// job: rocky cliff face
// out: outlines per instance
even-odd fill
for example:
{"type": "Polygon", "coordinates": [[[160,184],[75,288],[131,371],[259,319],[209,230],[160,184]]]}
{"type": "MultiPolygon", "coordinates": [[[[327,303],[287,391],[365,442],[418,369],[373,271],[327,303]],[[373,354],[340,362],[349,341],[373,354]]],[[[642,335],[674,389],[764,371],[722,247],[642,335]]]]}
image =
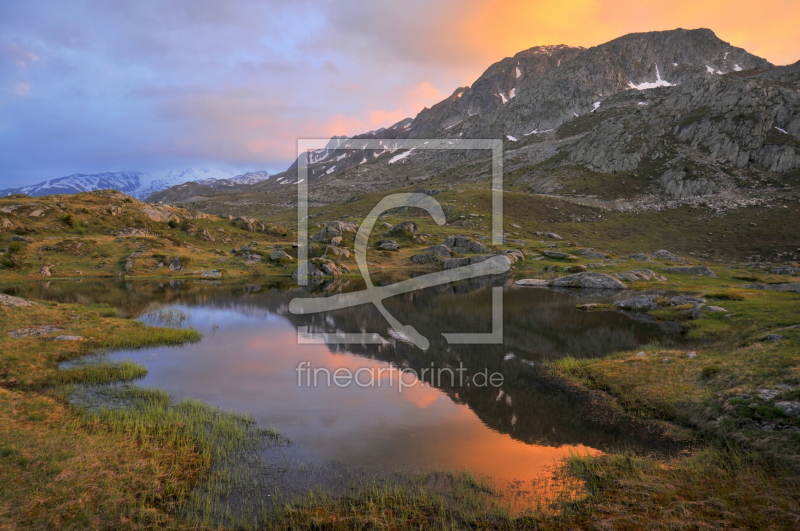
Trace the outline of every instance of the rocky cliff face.
{"type": "MultiPolygon", "coordinates": [[[[365,192],[409,187],[450,186],[489,178],[489,162],[484,152],[398,151],[394,140],[409,138],[504,138],[506,184],[533,192],[571,196],[582,201],[624,199],[631,207],[663,207],[664,201],[690,201],[704,197],[736,198],[732,203],[763,199],[777,185],[790,185],[800,168],[800,63],[777,69],[765,60],[718,39],[710,30],[679,30],[632,34],[589,49],[555,46],[532,48],[493,64],[472,86],[460,88],[442,102],[388,128],[353,137],[380,140],[381,150],[355,150],[350,138],[333,138],[327,148],[309,154],[309,201],[319,204],[348,200],[365,192]]],[[[247,193],[268,191],[278,205],[292,204],[298,179],[295,164],[289,170],[246,189],[247,193]]]]}

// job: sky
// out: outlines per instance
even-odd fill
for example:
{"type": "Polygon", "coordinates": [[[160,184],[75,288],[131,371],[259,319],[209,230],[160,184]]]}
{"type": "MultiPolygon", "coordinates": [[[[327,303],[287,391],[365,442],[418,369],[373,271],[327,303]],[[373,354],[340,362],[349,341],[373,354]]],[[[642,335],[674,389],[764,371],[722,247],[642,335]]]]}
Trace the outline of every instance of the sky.
{"type": "Polygon", "coordinates": [[[724,40],[780,65],[800,60],[800,0],[722,1],[679,0],[651,2],[643,0],[320,0],[316,1],[256,0],[27,0],[0,2],[0,188],[22,185],[71,174],[110,171],[160,171],[190,167],[282,171],[292,161],[297,139],[352,135],[391,125],[450,95],[458,87],[471,84],[492,63],[535,45],[558,44],[591,47],[630,32],[707,27],[724,40]]]}

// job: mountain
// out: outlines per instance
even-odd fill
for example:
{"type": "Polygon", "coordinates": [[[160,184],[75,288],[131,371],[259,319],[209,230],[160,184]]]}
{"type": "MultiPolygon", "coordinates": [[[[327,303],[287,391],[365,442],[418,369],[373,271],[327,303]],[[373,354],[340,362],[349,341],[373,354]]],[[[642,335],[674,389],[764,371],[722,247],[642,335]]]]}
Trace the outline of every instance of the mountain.
{"type": "Polygon", "coordinates": [[[30,195],[35,197],[54,194],[72,194],[103,189],[114,189],[132,195],[141,189],[144,174],[137,172],[108,172],[96,174],[75,174],[42,182],[37,184],[14,188],[0,190],[0,197],[5,197],[12,194],[19,193],[30,195]]]}
{"type": "MultiPolygon", "coordinates": [[[[443,167],[478,155],[474,154],[428,153],[417,152],[405,157],[401,165],[386,154],[394,151],[392,139],[421,138],[505,138],[511,150],[514,142],[550,139],[562,125],[577,120],[585,121],[607,107],[617,94],[641,94],[672,87],[704,86],[724,76],[763,71],[774,68],[769,62],[721,40],[709,29],[677,30],[630,34],[588,49],[562,45],[534,47],[493,64],[469,87],[459,88],[449,97],[430,108],[424,108],[414,119],[406,119],[390,127],[352,137],[385,140],[385,150],[364,153],[359,150],[347,150],[348,138],[334,138],[329,148],[310,154],[309,182],[330,180],[339,183],[343,172],[355,174],[351,179],[366,182],[384,181],[381,188],[404,181],[426,178],[441,172],[443,167]],[[419,161],[412,172],[399,171],[401,166],[408,166],[412,159],[419,161]]],[[[282,185],[297,182],[296,163],[270,181],[254,185],[254,191],[280,190],[282,185]]],[[[631,164],[621,165],[593,164],[593,169],[617,171],[621,168],[632,169],[631,164]]],[[[574,154],[569,160],[578,163],[586,163],[574,154]]],[[[644,160],[638,155],[628,159],[644,160]]]]}
{"type": "Polygon", "coordinates": [[[234,192],[244,190],[250,185],[261,182],[270,178],[271,174],[265,171],[257,171],[245,173],[229,179],[219,179],[213,178],[187,182],[157,191],[147,196],[146,201],[153,203],[171,203],[182,202],[220,192],[234,192]]]}
{"type": "Polygon", "coordinates": [[[270,174],[264,171],[251,172],[238,175],[234,172],[207,168],[199,169],[190,168],[178,170],[172,170],[162,173],[122,172],[108,172],[96,174],[76,174],[22,187],[0,190],[0,198],[16,193],[22,193],[36,197],[53,194],[69,194],[106,189],[113,189],[126,193],[139,199],[144,199],[155,193],[173,186],[187,182],[199,182],[211,187],[232,187],[257,183],[262,180],[269,178],[270,174]]]}

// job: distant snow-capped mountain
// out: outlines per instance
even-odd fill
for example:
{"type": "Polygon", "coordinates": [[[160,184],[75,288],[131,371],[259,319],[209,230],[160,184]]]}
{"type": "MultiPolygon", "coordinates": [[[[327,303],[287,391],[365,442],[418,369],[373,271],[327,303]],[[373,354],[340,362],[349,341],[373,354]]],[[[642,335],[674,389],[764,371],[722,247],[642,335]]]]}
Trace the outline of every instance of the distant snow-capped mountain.
{"type": "Polygon", "coordinates": [[[0,190],[0,198],[16,193],[21,193],[36,197],[54,194],[70,194],[103,189],[114,189],[143,200],[155,193],[177,185],[189,182],[199,182],[213,187],[230,186],[255,183],[270,177],[269,173],[265,171],[250,172],[242,174],[232,171],[204,168],[188,168],[186,169],[147,173],[139,172],[109,172],[94,174],[75,174],[45,181],[36,184],[15,188],[0,190]]]}

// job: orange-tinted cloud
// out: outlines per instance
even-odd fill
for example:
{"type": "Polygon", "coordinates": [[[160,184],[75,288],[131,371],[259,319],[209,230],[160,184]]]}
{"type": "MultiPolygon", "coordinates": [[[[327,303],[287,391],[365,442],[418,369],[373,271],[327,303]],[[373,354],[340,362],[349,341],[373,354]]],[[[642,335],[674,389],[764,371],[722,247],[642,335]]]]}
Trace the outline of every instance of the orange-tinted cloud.
{"type": "Polygon", "coordinates": [[[640,0],[543,0],[535,2],[524,0],[489,0],[469,4],[469,14],[464,17],[459,37],[467,46],[478,42],[481,56],[496,60],[533,46],[549,44],[564,44],[588,47],[603,43],[628,33],[683,28],[690,29],[704,27],[712,29],[719,38],[766,58],[776,64],[787,64],[800,60],[800,31],[796,30],[800,17],[800,2],[792,0],[764,0],[756,4],[744,0],[720,1],[674,0],[670,2],[644,2],[640,0]]]}

